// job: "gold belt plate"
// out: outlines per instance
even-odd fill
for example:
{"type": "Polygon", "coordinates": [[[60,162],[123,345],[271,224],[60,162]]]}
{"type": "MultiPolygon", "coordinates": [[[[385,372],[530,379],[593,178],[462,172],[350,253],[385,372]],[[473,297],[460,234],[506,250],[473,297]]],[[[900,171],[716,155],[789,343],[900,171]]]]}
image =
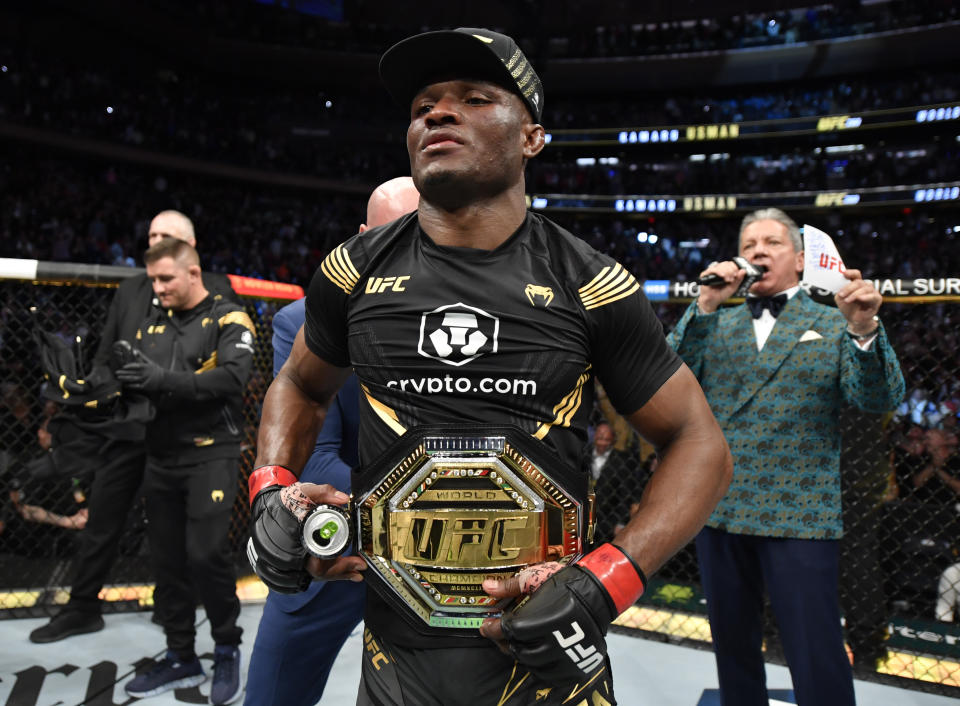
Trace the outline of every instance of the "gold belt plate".
{"type": "Polygon", "coordinates": [[[487,578],[507,578],[529,565],[546,561],[570,562],[581,555],[586,538],[581,532],[588,509],[504,436],[426,436],[367,493],[355,498],[358,550],[388,589],[428,625],[451,628],[478,628],[485,618],[499,614],[498,601],[482,591],[481,582],[487,578]]]}

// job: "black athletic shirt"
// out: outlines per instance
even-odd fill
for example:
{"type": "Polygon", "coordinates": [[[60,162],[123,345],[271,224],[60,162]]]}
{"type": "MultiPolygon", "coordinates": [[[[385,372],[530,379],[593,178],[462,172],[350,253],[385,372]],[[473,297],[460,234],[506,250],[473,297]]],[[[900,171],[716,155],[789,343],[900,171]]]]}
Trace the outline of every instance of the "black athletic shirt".
{"type": "MultiPolygon", "coordinates": [[[[310,350],[333,366],[354,367],[361,384],[359,453],[362,464],[375,458],[404,431],[421,424],[472,422],[515,425],[541,440],[572,467],[577,467],[594,401],[593,375],[603,384],[618,411],[627,415],[642,407],[682,363],[666,342],[661,325],[636,279],[619,264],[544,217],[531,213],[508,240],[493,251],[438,246],[422,231],[415,213],[347,240],[328,255],[312,279],[306,302],[305,340],[310,350]]],[[[439,646],[438,641],[416,634],[369,591],[366,623],[374,633],[411,646],[439,646]]],[[[423,632],[440,636],[449,632],[424,626],[423,632]]]]}

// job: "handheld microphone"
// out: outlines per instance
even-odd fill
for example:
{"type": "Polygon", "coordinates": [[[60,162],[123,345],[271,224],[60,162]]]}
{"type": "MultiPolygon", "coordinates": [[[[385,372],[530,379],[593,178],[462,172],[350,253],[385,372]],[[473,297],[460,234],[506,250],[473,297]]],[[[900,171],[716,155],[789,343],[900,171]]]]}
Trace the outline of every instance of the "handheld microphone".
{"type": "MultiPolygon", "coordinates": [[[[738,290],[746,291],[751,285],[761,278],[767,270],[765,266],[753,264],[741,256],[732,257],[732,260],[739,268],[746,271],[746,275],[738,290]]],[[[698,283],[702,286],[719,287],[727,286],[727,282],[721,277],[715,274],[711,273],[698,279],[698,283]]]]}

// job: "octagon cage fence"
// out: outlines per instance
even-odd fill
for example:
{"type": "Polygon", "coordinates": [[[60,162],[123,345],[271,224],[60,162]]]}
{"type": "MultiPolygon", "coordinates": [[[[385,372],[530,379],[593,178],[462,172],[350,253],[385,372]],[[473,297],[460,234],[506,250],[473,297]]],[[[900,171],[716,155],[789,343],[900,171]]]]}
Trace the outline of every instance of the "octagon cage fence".
{"type": "MultiPolygon", "coordinates": [[[[907,384],[907,397],[895,412],[881,416],[848,409],[842,415],[843,447],[841,461],[845,535],[841,545],[841,600],[849,648],[864,659],[855,660],[856,676],[960,697],[960,532],[960,494],[916,492],[915,478],[935,467],[960,479],[957,426],[960,401],[960,280],[925,280],[877,282],[886,298],[881,315],[900,360],[907,384]]],[[[65,411],[45,395],[38,348],[33,333],[38,327],[64,340],[81,360],[91,358],[117,282],[143,270],[12,260],[18,273],[0,276],[0,361],[3,365],[0,440],[0,619],[52,616],[68,599],[71,567],[82,525],[90,473],[38,473],[37,459],[48,453],[47,422],[65,411]]],[[[231,534],[242,597],[263,597],[266,589],[252,576],[243,551],[249,521],[247,479],[253,464],[260,406],[272,376],[271,319],[279,307],[303,294],[299,287],[245,278],[230,277],[256,327],[255,366],[245,392],[242,456],[231,534]]],[[[692,542],[653,575],[645,595],[617,619],[613,629],[643,638],[709,648],[711,636],[692,542]]],[[[614,411],[600,388],[591,424],[610,423],[615,439],[613,451],[596,483],[597,541],[608,540],[629,517],[657,463],[656,453],[614,411]]],[[[106,611],[144,610],[153,606],[142,497],[130,510],[119,554],[102,593],[106,611]]],[[[659,284],[647,293],[668,331],[696,293],[688,283],[659,284]]],[[[774,621],[768,618],[764,646],[770,661],[784,663],[774,621]]]]}

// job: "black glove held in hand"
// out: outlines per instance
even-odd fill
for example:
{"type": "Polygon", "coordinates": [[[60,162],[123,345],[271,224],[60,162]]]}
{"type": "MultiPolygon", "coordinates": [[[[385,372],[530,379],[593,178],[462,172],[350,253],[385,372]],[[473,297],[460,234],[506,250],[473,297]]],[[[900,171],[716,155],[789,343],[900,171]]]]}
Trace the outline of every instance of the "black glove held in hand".
{"type": "Polygon", "coordinates": [[[515,658],[535,676],[551,685],[560,686],[581,681],[603,664],[607,649],[605,639],[609,623],[634,602],[642,593],[647,580],[640,568],[619,546],[607,542],[574,564],[554,574],[509,611],[505,611],[501,618],[501,628],[515,658]]]}
{"type": "Polygon", "coordinates": [[[565,568],[552,576],[539,588],[502,616],[501,625],[514,657],[535,676],[550,685],[559,686],[578,682],[603,664],[607,649],[604,637],[609,624],[616,616],[612,601],[597,579],[587,571],[575,565],[565,568]]]}
{"type": "Polygon", "coordinates": [[[258,576],[270,589],[282,593],[296,593],[304,591],[312,581],[312,576],[305,570],[308,555],[301,542],[301,520],[282,503],[281,492],[284,486],[271,485],[259,492],[255,498],[252,507],[251,537],[248,543],[247,554],[252,567],[258,576]]]}
{"type": "Polygon", "coordinates": [[[167,371],[157,364],[144,356],[140,356],[139,361],[127,363],[117,370],[115,374],[117,379],[125,388],[150,393],[160,392],[164,385],[164,378],[167,371]]]}

